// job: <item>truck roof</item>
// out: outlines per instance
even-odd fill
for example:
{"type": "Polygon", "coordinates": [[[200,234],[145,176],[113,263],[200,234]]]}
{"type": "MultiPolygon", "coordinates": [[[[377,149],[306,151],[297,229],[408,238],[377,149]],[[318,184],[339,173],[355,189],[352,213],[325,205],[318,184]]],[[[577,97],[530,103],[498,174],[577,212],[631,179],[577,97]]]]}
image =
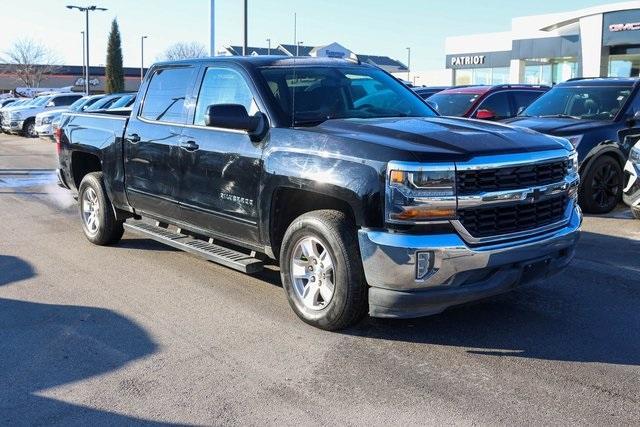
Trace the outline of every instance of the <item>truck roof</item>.
{"type": "Polygon", "coordinates": [[[605,86],[616,85],[627,86],[631,87],[640,82],[640,78],[628,77],[597,77],[595,78],[575,78],[559,84],[556,86],[605,86]]]}
{"type": "Polygon", "coordinates": [[[155,63],[154,66],[206,63],[213,61],[228,62],[250,65],[258,67],[270,67],[281,66],[285,67],[318,65],[323,66],[351,66],[358,65],[372,67],[372,66],[364,63],[360,63],[354,60],[341,59],[337,58],[299,57],[286,57],[274,55],[257,55],[253,56],[221,56],[171,61],[167,61],[155,63]]]}

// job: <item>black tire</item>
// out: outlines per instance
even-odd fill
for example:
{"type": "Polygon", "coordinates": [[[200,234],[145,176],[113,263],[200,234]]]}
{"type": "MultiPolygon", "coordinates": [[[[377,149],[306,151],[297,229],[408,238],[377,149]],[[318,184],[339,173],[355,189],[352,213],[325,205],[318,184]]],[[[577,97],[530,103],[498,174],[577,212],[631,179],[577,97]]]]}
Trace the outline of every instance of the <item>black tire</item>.
{"type": "Polygon", "coordinates": [[[124,232],[123,221],[116,220],[112,204],[107,195],[103,180],[103,176],[102,172],[94,172],[86,175],[81,182],[78,195],[79,207],[83,230],[88,240],[97,245],[108,245],[116,243],[120,240],[124,232]],[[91,223],[85,218],[86,213],[87,203],[91,204],[98,223],[91,223]],[[97,204],[88,203],[95,198],[97,204]]]}
{"type": "Polygon", "coordinates": [[[584,178],[579,191],[579,204],[585,212],[597,214],[603,214],[612,211],[618,203],[622,195],[623,183],[623,173],[620,165],[612,156],[604,155],[594,160],[584,178]]]}
{"type": "Polygon", "coordinates": [[[640,220],[640,209],[634,209],[632,208],[631,210],[632,216],[636,219],[640,220]]]}
{"type": "Polygon", "coordinates": [[[33,138],[37,137],[37,134],[35,130],[35,119],[28,119],[23,126],[23,136],[29,138],[33,138]]]}
{"type": "Polygon", "coordinates": [[[354,324],[367,312],[367,287],[363,274],[356,228],[352,221],[342,212],[334,210],[318,210],[301,215],[290,224],[284,236],[280,253],[281,279],[290,305],[296,314],[306,323],[325,330],[339,330],[354,324]],[[328,250],[334,267],[332,271],[333,295],[329,302],[322,309],[311,309],[305,306],[295,288],[291,268],[295,251],[301,241],[308,238],[315,239],[321,244],[320,248],[328,250]]]}

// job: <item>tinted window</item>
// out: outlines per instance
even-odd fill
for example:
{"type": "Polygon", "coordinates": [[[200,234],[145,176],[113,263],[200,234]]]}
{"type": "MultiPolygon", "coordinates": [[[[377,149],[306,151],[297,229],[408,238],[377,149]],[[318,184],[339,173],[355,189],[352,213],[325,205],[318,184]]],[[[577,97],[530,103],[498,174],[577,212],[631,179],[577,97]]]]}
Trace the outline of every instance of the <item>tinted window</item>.
{"type": "Polygon", "coordinates": [[[67,96],[62,96],[56,97],[52,100],[55,106],[68,106],[72,104],[80,98],[82,96],[76,95],[71,95],[67,96]]]}
{"type": "Polygon", "coordinates": [[[512,116],[509,100],[508,92],[499,92],[491,95],[486,98],[480,105],[478,110],[487,110],[491,112],[495,115],[497,119],[502,119],[507,118],[512,116]]]}
{"type": "Polygon", "coordinates": [[[188,89],[191,83],[194,71],[194,67],[181,67],[156,70],[153,75],[149,84],[144,101],[142,110],[140,115],[144,118],[150,120],[175,123],[184,123],[186,118],[186,110],[184,104],[188,89]]]}
{"type": "Polygon", "coordinates": [[[520,113],[534,101],[541,96],[545,92],[535,91],[514,91],[512,93],[515,105],[516,114],[520,113]]]}
{"type": "Polygon", "coordinates": [[[250,115],[256,114],[257,107],[250,89],[242,75],[232,69],[216,68],[208,68],[204,76],[200,90],[196,107],[196,113],[194,119],[194,124],[199,125],[204,125],[204,117],[206,110],[209,105],[225,104],[239,104],[244,106],[250,115]]]}
{"type": "Polygon", "coordinates": [[[116,101],[109,107],[110,109],[127,107],[131,105],[135,100],[135,95],[131,94],[130,95],[126,95],[122,97],[116,101]]]}
{"type": "Polygon", "coordinates": [[[406,117],[428,117],[436,115],[426,104],[409,89],[390,76],[379,69],[366,67],[342,67],[303,66],[294,68],[286,67],[262,68],[262,73],[278,106],[281,110],[281,117],[288,119],[293,116],[296,125],[314,125],[330,119],[353,118],[406,117]]]}
{"type": "Polygon", "coordinates": [[[605,120],[612,120],[624,105],[631,93],[631,86],[556,86],[536,100],[522,114],[526,116],[547,117],[568,116],[580,119],[605,120]]]}
{"type": "Polygon", "coordinates": [[[467,114],[478,98],[481,94],[469,93],[458,93],[440,92],[429,97],[427,102],[440,114],[446,116],[463,116],[467,114]]]}

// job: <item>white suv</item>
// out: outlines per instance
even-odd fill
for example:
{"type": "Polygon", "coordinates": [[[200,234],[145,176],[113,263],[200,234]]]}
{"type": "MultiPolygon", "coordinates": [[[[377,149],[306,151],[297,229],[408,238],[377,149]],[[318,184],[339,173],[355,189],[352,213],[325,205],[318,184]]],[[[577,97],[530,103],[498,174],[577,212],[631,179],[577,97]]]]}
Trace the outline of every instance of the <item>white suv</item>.
{"type": "Polygon", "coordinates": [[[39,97],[32,102],[25,106],[12,109],[10,113],[3,115],[2,128],[5,131],[16,134],[21,134],[28,137],[37,137],[35,121],[36,115],[40,112],[66,108],[74,102],[81,98],[83,94],[69,93],[63,93],[59,94],[49,95],[39,97]]]}

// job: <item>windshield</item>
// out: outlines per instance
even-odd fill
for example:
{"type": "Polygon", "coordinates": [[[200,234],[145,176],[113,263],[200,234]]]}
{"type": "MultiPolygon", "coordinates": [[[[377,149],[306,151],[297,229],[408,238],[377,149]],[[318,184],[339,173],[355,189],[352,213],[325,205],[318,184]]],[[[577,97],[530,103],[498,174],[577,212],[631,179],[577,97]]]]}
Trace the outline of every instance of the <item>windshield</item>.
{"type": "Polygon", "coordinates": [[[110,109],[126,107],[131,103],[134,101],[134,95],[132,94],[130,95],[126,95],[121,98],[112,104],[109,108],[110,109]]]}
{"type": "Polygon", "coordinates": [[[261,72],[267,83],[271,93],[285,120],[292,120],[296,126],[315,125],[329,119],[359,118],[406,117],[431,117],[437,114],[409,89],[390,76],[379,69],[360,67],[343,67],[303,66],[301,67],[284,67],[262,68],[261,72]]]}
{"type": "Polygon", "coordinates": [[[523,111],[522,116],[545,117],[570,117],[578,119],[605,120],[612,120],[624,105],[631,92],[632,88],[628,86],[590,86],[584,87],[560,86],[555,87],[535,101],[523,111]]]}
{"type": "Polygon", "coordinates": [[[89,97],[83,97],[81,98],[80,98],[71,104],[68,108],[69,110],[73,111],[77,111],[88,101],[89,97]]]}
{"type": "Polygon", "coordinates": [[[460,117],[465,115],[471,108],[480,95],[481,94],[467,93],[444,93],[440,92],[435,94],[428,98],[428,104],[434,108],[439,114],[446,116],[456,116],[460,117]]]}
{"type": "Polygon", "coordinates": [[[121,96],[119,95],[113,95],[111,96],[107,96],[99,100],[86,109],[85,111],[91,111],[108,108],[111,104],[118,100],[121,96]]]}
{"type": "Polygon", "coordinates": [[[37,98],[36,97],[35,101],[28,105],[35,106],[41,106],[47,104],[51,97],[45,96],[37,98]]]}

